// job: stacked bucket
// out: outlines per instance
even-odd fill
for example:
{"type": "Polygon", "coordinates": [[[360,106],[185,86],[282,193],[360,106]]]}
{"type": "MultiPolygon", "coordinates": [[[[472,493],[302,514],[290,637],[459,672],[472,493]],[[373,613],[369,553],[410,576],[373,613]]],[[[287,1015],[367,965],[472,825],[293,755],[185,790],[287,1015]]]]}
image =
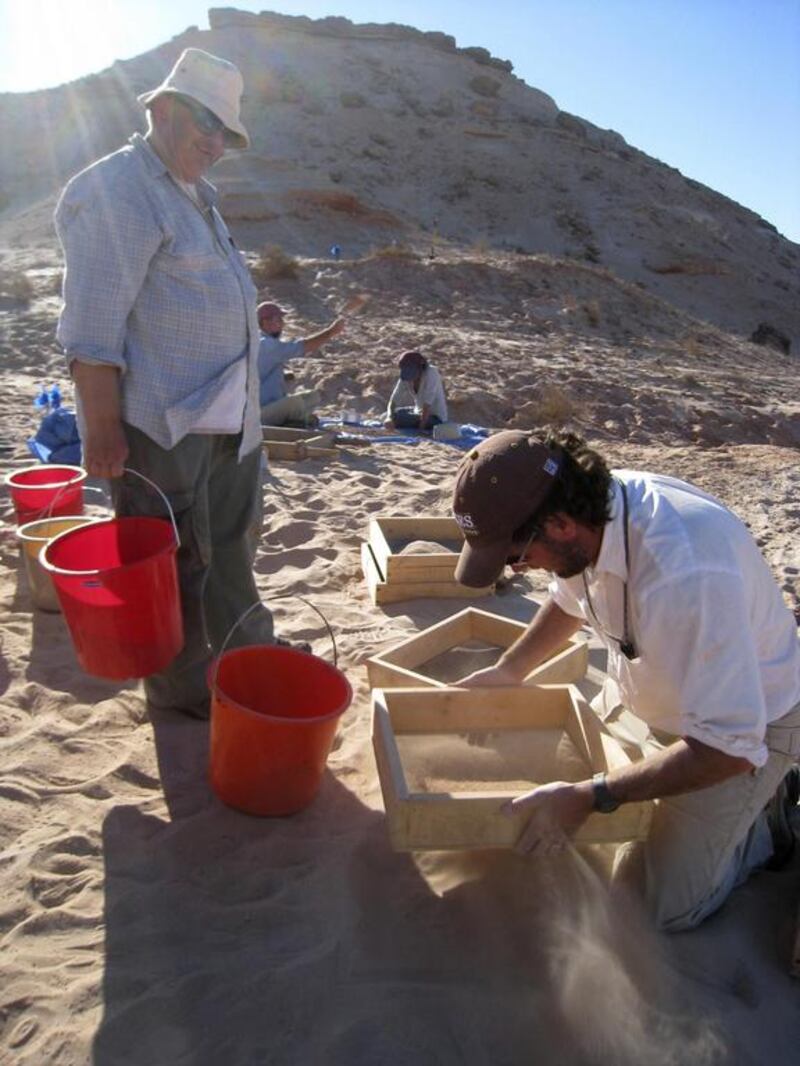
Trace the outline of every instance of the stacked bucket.
{"type": "Polygon", "coordinates": [[[94,676],[118,680],[147,676],[164,668],[178,654],[184,642],[175,560],[177,538],[171,522],[150,517],[100,518],[85,515],[83,493],[87,472],[79,467],[63,465],[39,465],[10,473],[6,478],[14,506],[22,550],[35,608],[64,614],[81,667],[94,676]]]}
{"type": "Polygon", "coordinates": [[[12,499],[23,558],[34,605],[37,609],[49,612],[59,612],[61,608],[52,579],[39,560],[40,553],[50,540],[62,533],[89,523],[94,519],[83,514],[83,484],[87,475],[83,468],[66,465],[36,465],[7,475],[6,480],[12,499]]]}
{"type": "MultiPolygon", "coordinates": [[[[41,464],[6,475],[34,604],[37,609],[64,613],[80,665],[90,675],[117,680],[145,677],[163,670],[183,648],[183,627],[175,556],[179,545],[177,525],[167,498],[154,483],[148,482],[162,497],[172,521],[151,517],[100,518],[84,515],[83,489],[87,474],[81,467],[41,464]]],[[[235,623],[209,673],[211,701],[210,783],[222,802],[253,815],[278,816],[295,813],[310,804],[320,787],[339,717],[349,705],[353,694],[345,676],[334,666],[308,653],[276,644],[239,647],[225,652],[225,644],[244,616],[235,623]]]]}

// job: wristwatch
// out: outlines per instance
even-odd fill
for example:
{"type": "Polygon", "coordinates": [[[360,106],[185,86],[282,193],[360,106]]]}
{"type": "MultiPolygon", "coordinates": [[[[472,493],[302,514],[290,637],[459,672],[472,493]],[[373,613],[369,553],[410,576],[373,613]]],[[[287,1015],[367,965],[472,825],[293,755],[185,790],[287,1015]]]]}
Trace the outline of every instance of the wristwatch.
{"type": "Polygon", "coordinates": [[[604,814],[608,814],[617,810],[620,805],[620,801],[613,796],[607,785],[605,773],[599,772],[593,776],[592,780],[593,792],[593,810],[604,814]]]}

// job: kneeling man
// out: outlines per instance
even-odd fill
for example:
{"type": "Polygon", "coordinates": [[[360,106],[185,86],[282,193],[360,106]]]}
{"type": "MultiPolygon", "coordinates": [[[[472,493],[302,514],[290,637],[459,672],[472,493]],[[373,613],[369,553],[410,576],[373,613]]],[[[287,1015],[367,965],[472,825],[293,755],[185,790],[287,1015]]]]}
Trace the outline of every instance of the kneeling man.
{"type": "Polygon", "coordinates": [[[593,707],[610,723],[627,709],[650,727],[649,754],[629,766],[576,783],[551,782],[514,801],[513,806],[531,815],[517,847],[531,852],[550,828],[572,834],[593,811],[610,812],[625,802],[657,800],[648,840],[619,849],[614,876],[639,888],[661,929],[690,929],[712,913],[753,870],[786,862],[795,843],[787,815],[797,800],[797,770],[792,768],[800,753],[800,644],[791,611],[747,527],[728,508],[696,487],[673,478],[631,470],[610,471],[602,457],[573,434],[546,435],[511,430],[491,437],[465,456],[457,475],[452,508],[466,539],[455,574],[460,582],[477,588],[494,583],[505,565],[552,571],[549,596],[521,638],[491,667],[464,678],[466,685],[515,685],[586,622],[608,648],[608,680],[593,707]]]}

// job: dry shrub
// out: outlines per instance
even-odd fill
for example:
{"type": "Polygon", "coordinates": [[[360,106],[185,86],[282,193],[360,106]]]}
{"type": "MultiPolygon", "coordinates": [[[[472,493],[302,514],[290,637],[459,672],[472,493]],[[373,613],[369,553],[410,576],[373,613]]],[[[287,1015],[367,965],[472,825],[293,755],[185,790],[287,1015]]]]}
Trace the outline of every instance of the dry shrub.
{"type": "Polygon", "coordinates": [[[577,411],[576,405],[570,396],[557,385],[542,385],[541,393],[536,402],[536,421],[542,424],[559,427],[564,425],[575,418],[577,411]]]}
{"type": "Polygon", "coordinates": [[[28,301],[33,297],[34,287],[29,277],[23,272],[14,272],[7,270],[0,270],[0,297],[16,301],[28,301]]]}
{"type": "Polygon", "coordinates": [[[251,270],[252,277],[257,287],[261,288],[265,282],[276,279],[297,279],[299,272],[299,264],[296,258],[287,253],[279,245],[268,245],[263,251],[251,270]]]}
{"type": "Polygon", "coordinates": [[[695,358],[706,356],[706,349],[702,337],[692,334],[687,334],[678,341],[679,350],[695,358]]]}
{"type": "Polygon", "coordinates": [[[420,254],[406,244],[396,242],[391,244],[372,249],[369,254],[368,258],[392,259],[419,260],[420,254]]]}
{"type": "Polygon", "coordinates": [[[572,213],[567,211],[563,211],[556,215],[556,221],[560,228],[574,237],[589,242],[594,236],[592,228],[586,219],[577,213],[572,213]]]}

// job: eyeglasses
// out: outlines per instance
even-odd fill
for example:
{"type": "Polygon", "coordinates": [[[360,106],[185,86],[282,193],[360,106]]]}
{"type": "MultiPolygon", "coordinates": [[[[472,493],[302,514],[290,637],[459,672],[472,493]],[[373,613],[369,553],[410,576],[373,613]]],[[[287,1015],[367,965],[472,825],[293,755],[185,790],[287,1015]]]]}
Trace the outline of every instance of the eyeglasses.
{"type": "Polygon", "coordinates": [[[203,134],[211,136],[221,131],[227,134],[227,127],[214,113],[200,104],[188,97],[178,95],[177,100],[190,112],[194,124],[203,134]]]}
{"type": "Polygon", "coordinates": [[[506,566],[517,566],[524,562],[524,560],[533,542],[541,535],[542,531],[541,527],[534,527],[532,532],[525,545],[520,552],[512,552],[506,557],[506,566]]]}

